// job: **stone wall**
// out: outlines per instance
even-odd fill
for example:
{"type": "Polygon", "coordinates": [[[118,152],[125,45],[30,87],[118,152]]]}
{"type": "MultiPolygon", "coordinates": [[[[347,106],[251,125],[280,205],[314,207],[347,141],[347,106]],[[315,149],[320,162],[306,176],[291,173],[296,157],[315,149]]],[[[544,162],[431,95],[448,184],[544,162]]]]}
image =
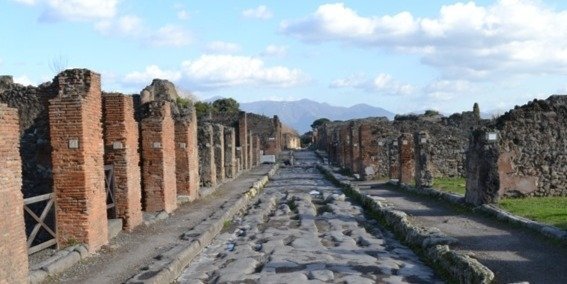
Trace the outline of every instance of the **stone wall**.
{"type": "Polygon", "coordinates": [[[177,191],[178,195],[188,196],[191,201],[199,197],[198,193],[200,180],[199,173],[199,162],[197,136],[197,121],[196,112],[192,104],[188,106],[180,109],[180,113],[175,118],[176,169],[177,187],[177,191]]]}
{"type": "Polygon", "coordinates": [[[224,133],[225,150],[224,153],[225,157],[224,161],[225,165],[225,170],[226,178],[232,178],[236,177],[238,170],[238,166],[236,158],[237,157],[236,148],[236,142],[235,138],[236,136],[236,132],[234,128],[226,127],[224,133]]]}
{"type": "Polygon", "coordinates": [[[0,156],[2,159],[0,162],[0,182],[2,185],[0,188],[0,227],[3,231],[0,235],[0,282],[5,283],[28,283],[28,259],[23,211],[23,198],[21,190],[22,185],[21,172],[21,162],[19,152],[19,126],[17,109],[7,107],[7,105],[0,103],[0,147],[0,156]]]}
{"type": "Polygon", "coordinates": [[[105,165],[112,165],[115,179],[114,193],[117,217],[122,219],[124,228],[128,230],[131,230],[142,223],[141,192],[141,176],[139,150],[138,144],[139,140],[138,126],[134,116],[134,107],[132,97],[117,93],[103,93],[103,115],[104,127],[105,165]]]}
{"type": "Polygon", "coordinates": [[[101,104],[100,75],[85,69],[65,70],[57,76],[53,83],[58,91],[56,97],[50,100],[49,113],[50,136],[51,136],[54,189],[56,202],[57,236],[59,245],[63,246],[77,241],[86,244],[92,253],[108,242],[108,224],[106,210],[106,198],[103,153],[103,133],[101,123],[102,115],[101,104]]]}

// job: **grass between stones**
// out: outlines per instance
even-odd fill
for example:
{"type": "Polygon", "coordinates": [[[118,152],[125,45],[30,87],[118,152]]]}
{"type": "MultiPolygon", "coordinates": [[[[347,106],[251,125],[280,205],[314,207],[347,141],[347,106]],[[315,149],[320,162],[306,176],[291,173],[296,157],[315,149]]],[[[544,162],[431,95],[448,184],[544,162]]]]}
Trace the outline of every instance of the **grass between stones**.
{"type": "Polygon", "coordinates": [[[562,197],[543,197],[521,198],[515,198],[503,199],[499,202],[499,206],[508,212],[540,222],[558,227],[564,230],[567,230],[567,196],[562,197]]]}
{"type": "Polygon", "coordinates": [[[443,191],[462,195],[464,196],[465,195],[466,187],[466,178],[458,177],[450,178],[452,177],[445,177],[443,178],[434,178],[433,183],[433,188],[443,191]]]}

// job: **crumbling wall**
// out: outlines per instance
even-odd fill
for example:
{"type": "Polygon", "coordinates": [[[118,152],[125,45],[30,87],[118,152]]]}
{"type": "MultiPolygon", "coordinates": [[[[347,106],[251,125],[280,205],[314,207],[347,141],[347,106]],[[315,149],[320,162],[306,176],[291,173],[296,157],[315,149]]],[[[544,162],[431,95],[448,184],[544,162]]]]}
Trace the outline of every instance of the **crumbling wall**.
{"type": "Polygon", "coordinates": [[[204,123],[198,127],[198,132],[199,162],[199,171],[200,181],[201,187],[215,187],[217,184],[216,176],[215,155],[213,137],[213,128],[212,124],[208,123],[204,123]]]}
{"type": "Polygon", "coordinates": [[[498,164],[500,175],[500,195],[509,196],[567,196],[567,95],[554,95],[545,100],[534,100],[523,106],[517,107],[498,118],[490,127],[497,130],[499,135],[500,154],[498,164]]]}

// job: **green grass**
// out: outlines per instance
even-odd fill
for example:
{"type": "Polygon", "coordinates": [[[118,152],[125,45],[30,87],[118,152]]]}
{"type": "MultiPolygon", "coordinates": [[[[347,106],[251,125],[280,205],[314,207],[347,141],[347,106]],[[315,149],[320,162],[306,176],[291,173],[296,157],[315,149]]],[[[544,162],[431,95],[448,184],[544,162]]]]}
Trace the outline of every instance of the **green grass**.
{"type": "Polygon", "coordinates": [[[466,178],[459,177],[455,178],[451,178],[447,177],[448,178],[434,178],[433,183],[433,188],[447,192],[456,193],[456,194],[465,195],[466,187],[466,178]]]}
{"type": "Polygon", "coordinates": [[[539,222],[555,226],[565,230],[567,230],[567,197],[536,197],[532,198],[518,198],[502,199],[499,203],[500,207],[516,215],[522,216],[539,222]]]}

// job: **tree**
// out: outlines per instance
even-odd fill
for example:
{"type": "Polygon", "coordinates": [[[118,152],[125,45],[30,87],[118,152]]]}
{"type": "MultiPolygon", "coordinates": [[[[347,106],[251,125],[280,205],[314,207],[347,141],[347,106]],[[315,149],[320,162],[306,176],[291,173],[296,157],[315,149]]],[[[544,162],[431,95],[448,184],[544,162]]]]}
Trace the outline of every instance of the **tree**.
{"type": "Polygon", "coordinates": [[[206,102],[196,102],[194,105],[195,107],[197,118],[200,119],[205,117],[211,112],[212,108],[211,104],[206,102]]]}
{"type": "Polygon", "coordinates": [[[225,99],[221,99],[215,100],[212,104],[212,109],[214,113],[235,113],[239,112],[239,103],[235,100],[231,98],[223,98],[225,99]]]}
{"type": "Polygon", "coordinates": [[[311,124],[311,128],[314,129],[320,126],[321,125],[325,124],[330,122],[330,120],[326,118],[320,118],[316,120],[311,124]]]}
{"type": "Polygon", "coordinates": [[[473,112],[476,119],[480,119],[480,111],[478,103],[475,102],[473,106],[473,112]]]}

